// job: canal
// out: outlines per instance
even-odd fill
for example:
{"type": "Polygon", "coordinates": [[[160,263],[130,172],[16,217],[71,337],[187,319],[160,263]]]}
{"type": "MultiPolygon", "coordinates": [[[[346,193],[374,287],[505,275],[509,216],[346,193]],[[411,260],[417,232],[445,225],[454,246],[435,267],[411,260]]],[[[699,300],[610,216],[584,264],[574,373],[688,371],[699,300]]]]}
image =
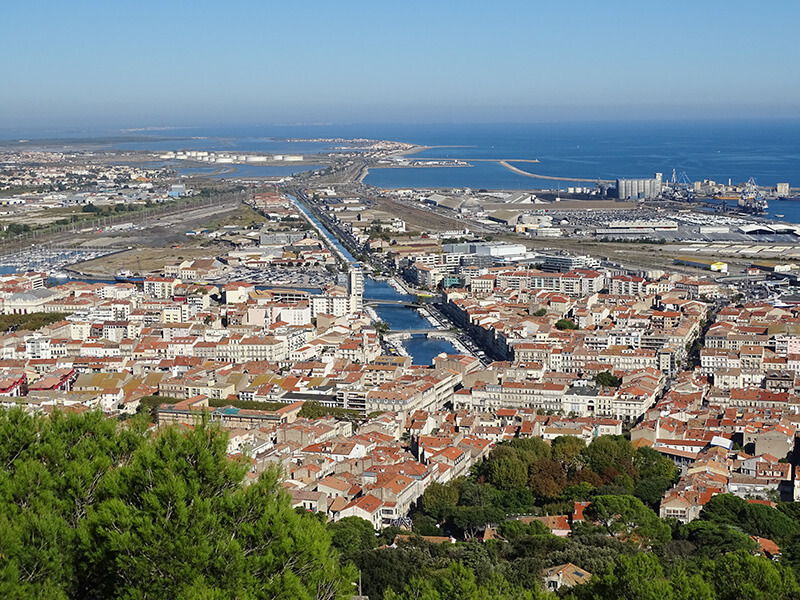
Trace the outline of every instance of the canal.
{"type": "MultiPolygon", "coordinates": [[[[429,339],[423,334],[415,334],[402,343],[406,351],[412,358],[412,363],[416,365],[431,365],[434,357],[443,352],[449,354],[458,354],[458,350],[447,340],[439,339],[429,339]]],[[[383,305],[373,307],[379,318],[387,323],[394,332],[412,329],[434,329],[426,319],[420,315],[416,309],[410,307],[383,305]]],[[[385,280],[375,280],[368,277],[365,281],[364,299],[398,300],[413,301],[417,299],[413,296],[399,293],[385,280]]]]}
{"type": "MultiPolygon", "coordinates": [[[[431,365],[434,357],[441,353],[458,354],[457,350],[449,341],[440,339],[428,339],[424,334],[416,334],[404,341],[403,346],[415,365],[431,365]]],[[[389,324],[392,331],[396,332],[405,330],[434,329],[426,319],[420,315],[416,309],[410,307],[381,305],[373,308],[379,318],[389,324]]],[[[366,276],[364,284],[364,299],[416,301],[416,296],[400,293],[385,280],[376,280],[366,276]]],[[[330,243],[334,245],[351,264],[359,264],[352,255],[338,240],[302,203],[292,196],[295,205],[319,228],[330,243]]]]}

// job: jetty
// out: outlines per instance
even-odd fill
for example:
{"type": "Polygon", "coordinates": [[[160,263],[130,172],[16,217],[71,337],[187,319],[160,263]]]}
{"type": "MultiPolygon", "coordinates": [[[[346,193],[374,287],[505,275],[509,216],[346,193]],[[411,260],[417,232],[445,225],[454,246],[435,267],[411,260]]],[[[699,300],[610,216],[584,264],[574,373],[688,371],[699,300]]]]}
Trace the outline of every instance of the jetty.
{"type": "MultiPolygon", "coordinates": [[[[599,178],[592,179],[575,177],[566,177],[552,176],[530,173],[512,165],[506,160],[500,160],[499,164],[515,173],[528,177],[546,180],[570,182],[595,183],[612,184],[614,180],[599,179],[599,178]]],[[[514,161],[518,163],[523,161],[514,161]]]]}

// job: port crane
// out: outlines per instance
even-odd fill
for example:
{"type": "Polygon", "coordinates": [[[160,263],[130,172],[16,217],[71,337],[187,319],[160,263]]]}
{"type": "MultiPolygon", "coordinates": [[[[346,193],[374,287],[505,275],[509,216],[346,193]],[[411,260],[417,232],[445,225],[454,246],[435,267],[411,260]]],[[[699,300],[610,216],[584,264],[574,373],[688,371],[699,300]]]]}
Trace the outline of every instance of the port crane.
{"type": "Polygon", "coordinates": [[[755,213],[762,213],[767,211],[768,207],[766,200],[762,196],[754,178],[752,176],[746,184],[740,196],[738,203],[739,208],[746,212],[755,213]]]}
{"type": "Polygon", "coordinates": [[[671,178],[667,184],[667,194],[670,199],[677,201],[692,201],[696,199],[696,196],[693,183],[689,179],[685,172],[681,172],[678,176],[674,167],[671,178]]]}

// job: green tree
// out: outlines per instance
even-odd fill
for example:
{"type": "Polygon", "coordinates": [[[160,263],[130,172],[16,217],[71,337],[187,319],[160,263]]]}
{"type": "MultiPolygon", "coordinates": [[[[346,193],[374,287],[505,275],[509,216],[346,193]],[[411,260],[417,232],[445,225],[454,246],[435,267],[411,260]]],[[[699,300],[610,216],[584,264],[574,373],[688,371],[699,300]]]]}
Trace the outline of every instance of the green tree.
{"type": "Polygon", "coordinates": [[[595,376],[594,381],[599,385],[605,387],[609,387],[616,388],[620,386],[622,382],[621,378],[614,375],[608,371],[603,372],[599,373],[595,376]]]}
{"type": "Polygon", "coordinates": [[[621,536],[625,539],[634,539],[642,546],[646,546],[653,542],[665,543],[669,541],[671,537],[670,527],[636,497],[629,496],[605,495],[596,497],[585,510],[586,518],[596,521],[600,521],[605,529],[610,533],[621,536]]]}
{"type": "Polygon", "coordinates": [[[725,553],[742,549],[749,552],[757,549],[757,544],[747,535],[727,524],[697,519],[680,527],[678,534],[681,538],[690,542],[695,546],[697,555],[706,558],[715,559],[725,553]]]}
{"type": "Polygon", "coordinates": [[[441,594],[433,587],[433,583],[430,580],[423,577],[414,577],[408,583],[401,593],[395,593],[393,589],[389,588],[383,596],[384,600],[441,600],[441,594]]]}
{"type": "Polygon", "coordinates": [[[514,519],[501,523],[497,530],[506,540],[513,540],[532,536],[547,535],[552,535],[550,531],[546,525],[540,521],[534,520],[527,524],[522,521],[514,519]]]}
{"type": "Polygon", "coordinates": [[[469,599],[478,597],[478,587],[475,581],[474,573],[459,562],[452,562],[445,571],[436,578],[436,586],[440,593],[441,600],[458,600],[469,599]]]}
{"type": "Polygon", "coordinates": [[[383,598],[385,591],[390,589],[402,593],[407,584],[415,577],[425,577],[432,569],[445,567],[448,562],[432,556],[427,544],[420,546],[404,544],[395,549],[385,549],[379,548],[363,553],[357,557],[355,562],[362,575],[363,593],[371,598],[383,598]]]}
{"type": "Polygon", "coordinates": [[[78,568],[81,563],[78,553],[79,531],[87,514],[95,502],[104,478],[113,465],[125,463],[143,440],[144,422],[134,423],[129,427],[118,432],[114,421],[107,420],[102,413],[94,412],[83,415],[55,413],[50,417],[30,417],[20,409],[0,410],[0,551],[4,558],[0,563],[0,597],[11,598],[38,597],[40,591],[45,590],[53,597],[73,597],[78,586],[78,568]]]}
{"type": "Polygon", "coordinates": [[[350,516],[328,524],[328,530],[331,535],[332,546],[338,549],[343,560],[348,561],[352,560],[355,555],[375,547],[377,543],[374,528],[370,522],[355,516],[350,516]]]}
{"type": "Polygon", "coordinates": [[[446,568],[412,578],[401,593],[396,593],[392,590],[388,590],[383,600],[539,600],[544,597],[538,588],[524,589],[511,583],[498,573],[492,573],[483,584],[478,583],[473,571],[459,561],[451,561],[446,568]]]}
{"type": "Polygon", "coordinates": [[[146,414],[151,423],[155,423],[157,420],[157,409],[162,404],[173,404],[179,402],[179,399],[165,396],[150,395],[140,398],[138,412],[146,414]]]}
{"type": "Polygon", "coordinates": [[[465,478],[459,478],[449,483],[457,489],[459,498],[458,503],[462,506],[485,507],[490,506],[494,506],[496,501],[496,491],[491,486],[483,485],[465,478]]]}
{"type": "Polygon", "coordinates": [[[227,458],[227,434],[202,423],[192,429],[167,428],[150,436],[144,418],[121,426],[98,411],[80,415],[56,413],[49,417],[30,417],[18,410],[0,412],[0,532],[0,598],[92,598],[245,597],[342,598],[351,593],[354,569],[341,567],[324,525],[316,517],[296,514],[274,471],[244,488],[245,464],[227,458]]]}
{"type": "Polygon", "coordinates": [[[784,513],[768,505],[754,503],[756,504],[747,504],[741,514],[740,526],[750,534],[780,541],[792,539],[798,534],[798,524],[784,513]]]}
{"type": "Polygon", "coordinates": [[[551,451],[553,460],[559,462],[568,471],[577,465],[580,454],[584,450],[586,446],[583,440],[575,436],[559,436],[551,441],[551,451]]]}
{"type": "Polygon", "coordinates": [[[536,503],[536,499],[532,491],[527,487],[519,487],[508,491],[498,492],[494,495],[493,504],[507,513],[521,514],[522,513],[529,513],[535,509],[536,503]]]}
{"type": "Polygon", "coordinates": [[[671,481],[676,480],[679,472],[673,461],[667,458],[657,451],[647,446],[641,446],[635,452],[633,456],[633,464],[642,479],[655,478],[661,478],[671,481]]]}
{"type": "Polygon", "coordinates": [[[316,400],[309,400],[303,403],[299,416],[309,419],[316,419],[325,416],[327,413],[324,406],[316,400]]]}
{"type": "Polygon", "coordinates": [[[621,436],[609,436],[596,437],[581,454],[581,461],[592,471],[601,475],[609,470],[613,470],[617,474],[622,473],[631,474],[635,472],[633,461],[634,451],[630,442],[621,436]]]}
{"type": "Polygon", "coordinates": [[[67,313],[56,313],[34,312],[36,313],[20,314],[0,315],[0,332],[24,330],[34,331],[63,320],[67,317],[67,313]]]}
{"type": "Polygon", "coordinates": [[[714,563],[710,563],[709,576],[715,587],[719,600],[740,600],[744,598],[751,600],[774,600],[800,597],[800,589],[791,571],[764,558],[754,556],[743,550],[724,554],[714,563]]]}
{"type": "Polygon", "coordinates": [[[595,488],[591,483],[584,481],[579,483],[565,486],[564,491],[563,489],[561,500],[569,502],[585,501],[588,500],[595,488]]]}
{"type": "Polygon", "coordinates": [[[551,448],[542,438],[530,438],[517,438],[503,444],[497,446],[495,449],[496,452],[499,448],[508,447],[513,448],[516,452],[518,457],[529,464],[542,458],[551,458],[551,448]]]}
{"type": "Polygon", "coordinates": [[[423,514],[417,514],[413,517],[412,524],[412,532],[421,536],[438,536],[442,535],[442,531],[437,526],[437,520],[430,516],[423,514]]]}
{"type": "Polygon", "coordinates": [[[318,597],[318,590],[325,590],[324,595],[332,599],[348,590],[354,576],[351,570],[342,571],[330,547],[330,539],[318,519],[296,513],[279,486],[277,473],[271,471],[243,490],[244,466],[227,459],[227,436],[201,425],[188,433],[171,427],[137,450],[128,465],[111,471],[100,495],[102,499],[88,517],[81,535],[82,553],[88,559],[83,592],[85,596],[103,598],[123,596],[179,597],[197,583],[225,591],[230,597],[255,594],[259,597],[292,595],[298,598],[318,597]]]}
{"type": "Polygon", "coordinates": [[[777,506],[778,510],[785,514],[798,524],[800,524],[800,503],[796,502],[780,502],[777,506]]]}
{"type": "Polygon", "coordinates": [[[629,600],[674,600],[672,586],[664,575],[663,569],[655,556],[649,553],[640,553],[631,556],[621,555],[610,571],[593,578],[588,585],[576,589],[581,598],[589,598],[629,600]]]}
{"type": "Polygon", "coordinates": [[[710,582],[704,580],[700,573],[689,574],[683,564],[679,564],[672,574],[671,579],[672,589],[674,600],[716,600],[717,596],[713,586],[710,582]]]}
{"type": "Polygon", "coordinates": [[[704,507],[701,513],[701,519],[726,524],[740,528],[751,535],[756,535],[781,541],[788,541],[800,532],[800,525],[783,511],[777,509],[767,505],[755,503],[751,504],[745,500],[731,494],[719,494],[712,497],[704,507]]]}
{"type": "Polygon", "coordinates": [[[448,516],[458,503],[459,495],[457,487],[451,484],[441,484],[433,481],[425,490],[421,499],[422,506],[425,512],[438,520],[442,520],[448,516]]]}
{"type": "Polygon", "coordinates": [[[574,330],[578,328],[576,324],[572,320],[566,319],[560,319],[555,323],[555,327],[560,330],[574,330]]]}
{"type": "Polygon", "coordinates": [[[501,490],[509,490],[524,486],[528,480],[528,475],[525,463],[520,459],[515,456],[502,456],[488,462],[488,479],[491,484],[501,490]]]}
{"type": "Polygon", "coordinates": [[[661,477],[652,477],[654,478],[643,479],[636,483],[632,494],[652,508],[658,507],[665,492],[672,487],[672,480],[661,477]]]}
{"type": "Polygon", "coordinates": [[[451,532],[454,529],[462,532],[465,539],[470,539],[475,537],[488,525],[497,525],[505,520],[505,514],[501,509],[491,506],[484,507],[470,506],[458,506],[448,520],[451,532]]]}
{"type": "Polygon", "coordinates": [[[700,517],[705,520],[732,525],[738,525],[741,515],[747,507],[747,501],[732,494],[718,494],[711,497],[704,506],[701,512],[700,517]]]}

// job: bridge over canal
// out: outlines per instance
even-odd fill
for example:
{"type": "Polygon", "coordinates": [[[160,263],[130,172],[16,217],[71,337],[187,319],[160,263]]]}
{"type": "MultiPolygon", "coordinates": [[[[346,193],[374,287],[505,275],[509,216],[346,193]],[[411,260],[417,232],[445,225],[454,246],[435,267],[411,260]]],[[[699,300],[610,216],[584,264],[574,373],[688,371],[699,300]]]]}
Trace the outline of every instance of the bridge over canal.
{"type": "Polygon", "coordinates": [[[362,303],[366,306],[392,306],[416,308],[424,306],[424,303],[412,301],[380,299],[374,299],[364,298],[362,303]]]}

